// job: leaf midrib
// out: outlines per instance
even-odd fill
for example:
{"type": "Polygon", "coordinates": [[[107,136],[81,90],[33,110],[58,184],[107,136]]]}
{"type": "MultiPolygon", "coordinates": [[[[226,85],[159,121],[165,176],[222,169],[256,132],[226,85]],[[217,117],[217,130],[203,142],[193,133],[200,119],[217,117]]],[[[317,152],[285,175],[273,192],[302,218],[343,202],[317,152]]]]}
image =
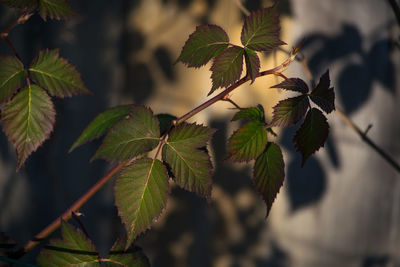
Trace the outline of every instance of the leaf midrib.
{"type": "Polygon", "coordinates": [[[17,72],[13,74],[0,85],[0,88],[4,88],[2,87],[7,83],[13,78],[17,75],[23,72],[25,70],[23,69],[22,69],[17,72]]]}
{"type": "Polygon", "coordinates": [[[82,89],[86,89],[77,84],[72,81],[65,80],[60,77],[50,73],[46,72],[42,70],[33,68],[32,67],[28,69],[31,72],[35,72],[41,74],[41,75],[50,77],[50,78],[58,80],[71,85],[78,88],[82,89]]]}

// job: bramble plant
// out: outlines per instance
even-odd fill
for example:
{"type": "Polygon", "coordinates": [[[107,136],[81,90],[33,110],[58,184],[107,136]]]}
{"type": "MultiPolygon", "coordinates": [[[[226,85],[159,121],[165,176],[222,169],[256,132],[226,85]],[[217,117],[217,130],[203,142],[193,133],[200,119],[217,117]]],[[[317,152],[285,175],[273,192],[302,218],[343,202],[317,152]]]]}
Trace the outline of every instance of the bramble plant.
{"type": "MultiPolygon", "coordinates": [[[[68,265],[91,266],[103,263],[127,266],[148,266],[148,261],[142,252],[133,246],[136,237],[146,231],[161,214],[166,205],[171,180],[184,189],[210,199],[212,188],[212,164],[206,147],[216,130],[200,124],[185,122],[191,117],[219,101],[230,101],[238,110],[232,117],[232,121],[243,120],[243,124],[228,139],[228,159],[234,162],[253,162],[253,177],[254,186],[265,202],[268,216],[275,198],[284,182],[285,172],[284,159],[279,145],[271,140],[276,134],[271,127],[285,127],[301,123],[293,138],[294,145],[302,157],[302,167],[312,154],[324,145],[329,132],[329,126],[325,115],[335,110],[335,96],[327,70],[321,77],[318,84],[311,90],[301,78],[288,78],[282,73],[295,58],[300,47],[295,48],[283,63],[269,70],[260,71],[260,61],[258,53],[272,51],[285,43],[279,39],[280,33],[279,15],[276,4],[252,13],[245,19],[241,34],[241,45],[231,44],[226,32],[217,25],[199,25],[185,43],[177,60],[191,67],[198,68],[212,61],[211,70],[212,88],[207,95],[211,95],[221,88],[221,92],[179,118],[168,114],[154,114],[150,108],[134,104],[114,107],[98,115],[86,128],[71,147],[70,152],[79,146],[104,135],[104,140],[91,160],[104,159],[118,164],[68,210],[19,251],[4,251],[0,260],[11,262],[30,250],[61,225],[61,239],[50,240],[50,244],[42,249],[37,260],[41,266],[64,266],[68,265]],[[126,236],[117,241],[106,258],[100,258],[93,243],[84,233],[84,229],[77,229],[65,221],[76,216],[75,212],[113,176],[117,176],[114,191],[116,207],[126,230],[126,236]],[[243,108],[229,98],[229,93],[245,83],[267,75],[274,75],[284,80],[273,87],[291,91],[299,95],[279,101],[273,108],[272,120],[267,121],[262,104],[243,108]],[[241,78],[244,63],[246,67],[246,74],[241,78]]],[[[68,61],[60,56],[58,50],[39,50],[37,57],[29,66],[25,66],[8,37],[8,33],[14,26],[26,22],[35,11],[44,19],[66,19],[76,14],[66,0],[0,0],[0,3],[20,9],[22,13],[18,20],[0,33],[15,55],[0,56],[0,100],[2,104],[1,117],[4,132],[17,151],[19,169],[31,154],[51,135],[55,121],[55,111],[51,97],[69,97],[90,92],[83,83],[79,73],[68,61]]]]}

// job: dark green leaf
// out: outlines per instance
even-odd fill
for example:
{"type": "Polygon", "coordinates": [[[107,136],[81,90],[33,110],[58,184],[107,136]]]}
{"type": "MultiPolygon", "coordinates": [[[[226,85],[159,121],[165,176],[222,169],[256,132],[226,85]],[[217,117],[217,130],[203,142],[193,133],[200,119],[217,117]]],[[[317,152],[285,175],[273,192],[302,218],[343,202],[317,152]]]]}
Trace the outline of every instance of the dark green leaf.
{"type": "Polygon", "coordinates": [[[197,26],[196,30],[189,37],[185,44],[177,61],[180,61],[188,65],[188,67],[199,67],[205,64],[212,58],[216,56],[221,52],[228,47],[229,42],[229,38],[225,31],[221,27],[214,25],[204,25],[200,26],[197,26]]]}
{"type": "Polygon", "coordinates": [[[102,144],[96,152],[92,160],[100,158],[106,159],[112,161],[120,161],[132,158],[142,153],[147,152],[156,147],[159,142],[160,133],[159,130],[159,123],[157,119],[153,114],[151,110],[142,106],[136,106],[132,108],[129,118],[121,120],[112,127],[107,134],[102,144]]]}
{"type": "Polygon", "coordinates": [[[39,14],[45,21],[48,16],[51,19],[58,19],[56,20],[67,19],[78,15],[77,14],[73,9],[67,0],[39,0],[39,14]]]}
{"type": "Polygon", "coordinates": [[[279,19],[279,14],[277,8],[277,3],[275,5],[269,8],[264,8],[251,13],[251,15],[246,18],[242,29],[241,36],[241,41],[243,45],[247,48],[258,51],[270,51],[275,48],[281,45],[286,44],[279,39],[280,28],[279,19]]]}
{"type": "Polygon", "coordinates": [[[73,65],[69,63],[66,59],[59,57],[59,52],[58,48],[53,50],[42,50],[37,57],[32,63],[29,69],[31,76],[38,84],[49,92],[52,96],[63,97],[69,97],[75,95],[91,93],[90,92],[83,83],[80,74],[73,65]]]}
{"type": "Polygon", "coordinates": [[[272,88],[279,88],[293,91],[298,92],[300,92],[304,94],[308,93],[309,89],[307,85],[302,79],[298,78],[290,78],[276,85],[271,87],[272,88]]]}
{"type": "Polygon", "coordinates": [[[284,168],[284,162],[281,150],[277,144],[269,142],[266,147],[262,154],[258,156],[255,162],[253,173],[253,180],[255,184],[257,190],[261,195],[265,202],[267,206],[267,216],[268,216],[275,198],[283,184],[285,175],[284,168]]]}
{"type": "Polygon", "coordinates": [[[150,267],[149,261],[143,253],[140,248],[136,247],[130,248],[127,250],[125,250],[126,244],[126,238],[122,238],[117,240],[110,251],[108,259],[105,266],[114,267],[120,266],[139,267],[150,267]]]}
{"type": "Polygon", "coordinates": [[[264,125],[257,122],[249,122],[239,129],[229,138],[228,143],[228,150],[230,154],[228,158],[234,161],[239,161],[237,162],[245,161],[249,161],[256,158],[264,149],[267,143],[267,133],[264,125]]]}
{"type": "Polygon", "coordinates": [[[127,117],[130,113],[131,107],[130,105],[120,106],[114,107],[96,116],[86,128],[72,146],[69,151],[70,152],[79,146],[85,143],[101,136],[116,123],[122,119],[127,117]]]}
{"type": "Polygon", "coordinates": [[[327,113],[328,113],[332,112],[335,108],[335,102],[334,104],[335,98],[334,90],[331,86],[329,89],[330,85],[329,71],[326,71],[321,77],[319,82],[315,89],[314,89],[310,95],[311,100],[323,110],[327,113]]]}
{"type": "Polygon", "coordinates": [[[200,125],[182,123],[172,130],[167,141],[165,146],[163,148],[163,159],[170,167],[176,181],[178,185],[185,189],[199,194],[209,198],[211,194],[211,183],[212,185],[211,172],[212,166],[208,153],[198,148],[206,146],[214,131],[214,130],[208,128],[200,125]]]}
{"type": "Polygon", "coordinates": [[[303,123],[296,133],[293,140],[297,151],[302,154],[302,165],[303,167],[308,157],[318,150],[321,146],[322,148],[328,136],[329,130],[329,125],[326,118],[321,111],[313,107],[308,113],[303,123]]]}
{"type": "Polygon", "coordinates": [[[248,76],[249,74],[253,83],[259,73],[260,65],[260,61],[258,56],[257,53],[252,50],[248,49],[245,49],[245,58],[247,73],[248,76]]]}
{"type": "Polygon", "coordinates": [[[41,251],[37,259],[37,261],[40,266],[46,267],[77,266],[87,267],[94,266],[99,266],[98,254],[94,245],[85,235],[82,231],[63,221],[61,222],[61,231],[62,239],[54,239],[50,240],[49,245],[44,247],[41,251]]]}
{"type": "Polygon", "coordinates": [[[118,211],[124,224],[128,235],[127,241],[125,245],[125,250],[129,247],[137,235],[147,230],[150,226],[160,215],[166,204],[167,197],[169,188],[167,171],[164,165],[158,160],[144,158],[135,161],[123,170],[116,180],[115,189],[115,200],[118,211]]]}
{"type": "Polygon", "coordinates": [[[169,114],[157,114],[157,117],[159,121],[160,125],[160,133],[162,137],[168,130],[174,120],[178,118],[177,117],[169,114]]]}
{"type": "Polygon", "coordinates": [[[296,123],[303,118],[309,106],[309,101],[306,95],[301,95],[296,97],[290,98],[280,101],[277,105],[273,107],[274,111],[273,118],[269,125],[270,127],[275,126],[285,127],[296,123]]]}
{"type": "Polygon", "coordinates": [[[234,83],[239,79],[242,72],[243,62],[244,49],[240,47],[235,46],[229,48],[225,50],[220,54],[216,57],[211,68],[212,74],[211,76],[213,85],[211,90],[208,95],[212,94],[214,91],[220,87],[227,87],[234,83]]]}
{"type": "Polygon", "coordinates": [[[18,168],[21,167],[29,155],[33,152],[47,139],[48,139],[53,127],[55,120],[55,111],[51,100],[44,90],[34,85],[31,85],[22,89],[15,95],[11,101],[7,103],[2,113],[3,128],[9,140],[13,144],[17,151],[18,157],[18,168]]]}
{"type": "Polygon", "coordinates": [[[8,101],[13,95],[20,86],[23,79],[26,78],[26,72],[22,63],[14,56],[0,56],[0,103],[8,101]]]}
{"type": "Polygon", "coordinates": [[[232,119],[232,121],[235,121],[241,119],[248,119],[254,122],[265,123],[265,118],[263,106],[259,105],[256,107],[251,107],[242,109],[236,113],[232,119]]]}
{"type": "Polygon", "coordinates": [[[38,3],[38,1],[36,0],[0,0],[0,4],[4,4],[10,7],[12,7],[22,9],[30,10],[36,7],[38,3]]]}

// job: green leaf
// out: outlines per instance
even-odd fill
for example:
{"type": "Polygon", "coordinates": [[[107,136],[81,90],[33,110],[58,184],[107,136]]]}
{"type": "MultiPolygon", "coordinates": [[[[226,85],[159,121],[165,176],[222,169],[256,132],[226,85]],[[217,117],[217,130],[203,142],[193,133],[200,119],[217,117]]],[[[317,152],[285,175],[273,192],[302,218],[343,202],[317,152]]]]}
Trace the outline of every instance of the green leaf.
{"type": "Polygon", "coordinates": [[[85,143],[97,138],[101,136],[109,129],[122,119],[127,117],[130,113],[131,107],[130,105],[120,106],[114,107],[108,110],[97,115],[85,129],[79,137],[74,143],[70,149],[69,153],[77,147],[85,143]]]}
{"type": "Polygon", "coordinates": [[[241,41],[243,45],[247,48],[258,51],[270,51],[275,48],[286,43],[279,39],[280,28],[279,19],[279,14],[277,8],[277,3],[275,5],[269,8],[265,8],[252,12],[250,16],[246,17],[242,30],[241,35],[241,41]]]}
{"type": "Polygon", "coordinates": [[[216,56],[228,47],[229,42],[229,38],[225,31],[220,27],[216,25],[203,25],[201,26],[197,26],[195,31],[190,35],[183,48],[180,55],[177,60],[187,64],[188,67],[199,67],[206,64],[210,59],[216,56]]]}
{"type": "Polygon", "coordinates": [[[174,120],[178,118],[177,117],[169,114],[157,114],[157,117],[159,121],[160,125],[160,133],[162,137],[168,130],[174,120]]]}
{"type": "Polygon", "coordinates": [[[129,118],[121,120],[114,125],[114,127],[109,130],[102,144],[96,152],[92,159],[92,160],[100,158],[106,159],[112,161],[122,161],[136,156],[142,153],[147,152],[155,148],[159,142],[160,133],[159,130],[159,123],[156,117],[154,117],[151,110],[142,106],[136,106],[132,108],[129,118]]]}
{"type": "Polygon", "coordinates": [[[302,79],[298,78],[290,78],[276,85],[271,87],[272,88],[279,88],[297,92],[301,92],[303,94],[307,94],[309,90],[308,86],[307,85],[302,79]]]}
{"type": "Polygon", "coordinates": [[[269,127],[276,126],[285,127],[296,123],[303,118],[309,106],[309,101],[306,95],[301,95],[296,97],[290,98],[280,101],[277,105],[273,107],[274,111],[273,117],[271,123],[270,121],[269,127]]]}
{"type": "Polygon", "coordinates": [[[94,245],[85,235],[82,231],[63,221],[61,223],[61,231],[62,239],[54,239],[50,240],[49,245],[44,247],[41,251],[37,259],[37,261],[40,266],[46,267],[75,266],[83,266],[87,267],[92,266],[99,266],[98,254],[94,245]]]}
{"type": "Polygon", "coordinates": [[[51,100],[44,90],[35,85],[31,85],[22,89],[15,95],[11,101],[7,103],[2,113],[3,128],[9,140],[13,144],[17,151],[18,159],[18,168],[21,167],[29,155],[33,152],[47,139],[48,139],[53,127],[55,120],[55,111],[51,100]]]}
{"type": "Polygon", "coordinates": [[[22,81],[27,75],[23,65],[15,56],[0,56],[0,103],[3,103],[9,100],[20,86],[22,81]]]}
{"type": "Polygon", "coordinates": [[[233,134],[228,141],[228,150],[230,154],[228,158],[234,161],[240,162],[245,161],[247,162],[255,158],[262,153],[267,143],[267,133],[264,125],[257,122],[249,122],[237,130],[233,134]]]}
{"type": "Polygon", "coordinates": [[[80,74],[73,65],[69,63],[66,59],[59,57],[59,52],[58,48],[53,50],[46,50],[40,51],[38,56],[32,63],[29,69],[30,74],[33,80],[50,93],[50,95],[60,97],[70,97],[74,95],[85,94],[89,94],[90,92],[83,83],[80,74]]]}
{"type": "Polygon", "coordinates": [[[30,10],[36,7],[38,3],[38,1],[36,0],[0,0],[0,4],[3,4],[8,6],[11,7],[22,9],[30,10]]]}
{"type": "Polygon", "coordinates": [[[150,267],[149,261],[143,253],[140,248],[136,247],[130,248],[127,250],[125,250],[126,244],[126,238],[122,238],[117,240],[111,249],[108,259],[105,266],[115,266],[115,267],[119,266],[142,267],[150,267]]]}
{"type": "Polygon", "coordinates": [[[71,18],[72,17],[77,16],[77,13],[73,10],[71,6],[67,0],[39,0],[39,13],[40,15],[45,21],[48,16],[51,19],[56,19],[58,20],[71,18]]]}
{"type": "Polygon", "coordinates": [[[255,162],[253,173],[253,180],[255,184],[256,189],[260,194],[264,200],[267,206],[267,216],[268,216],[275,198],[283,184],[285,175],[284,168],[284,162],[282,153],[280,147],[276,144],[269,141],[265,149],[257,158],[255,162]]]}
{"type": "Polygon", "coordinates": [[[313,107],[308,113],[303,123],[296,133],[293,140],[295,145],[296,150],[302,154],[302,165],[303,167],[308,157],[318,150],[321,147],[323,147],[329,133],[329,125],[326,118],[321,111],[313,107]]]}
{"type": "Polygon", "coordinates": [[[169,188],[167,171],[164,165],[158,160],[144,158],[135,161],[124,169],[118,177],[115,186],[115,200],[118,212],[125,226],[128,236],[125,249],[127,249],[140,232],[141,233],[148,229],[153,222],[159,217],[166,204],[167,197],[169,188]]]}
{"type": "Polygon", "coordinates": [[[242,72],[243,62],[244,49],[240,47],[235,46],[229,48],[225,50],[215,58],[214,62],[210,69],[212,72],[211,76],[213,85],[211,90],[208,95],[212,94],[214,91],[220,87],[227,87],[233,84],[239,79],[242,72]]]}
{"type": "Polygon", "coordinates": [[[265,119],[264,110],[261,104],[256,107],[254,107],[244,108],[237,112],[232,119],[232,121],[235,121],[241,119],[249,119],[249,120],[254,122],[265,123],[265,119]]]}
{"type": "Polygon", "coordinates": [[[211,183],[212,185],[211,171],[212,167],[209,155],[204,151],[198,149],[205,146],[214,132],[214,130],[200,125],[183,123],[172,130],[166,143],[163,147],[163,153],[162,158],[170,167],[173,175],[177,184],[186,190],[191,191],[209,198],[211,194],[211,183]]]}
{"type": "Polygon", "coordinates": [[[245,58],[247,73],[248,76],[249,74],[253,83],[259,73],[260,65],[260,61],[258,56],[257,53],[252,50],[248,49],[245,49],[245,58]]]}
{"type": "Polygon", "coordinates": [[[315,89],[314,89],[310,95],[311,100],[317,105],[324,111],[329,114],[331,112],[336,109],[335,108],[335,102],[334,104],[335,96],[333,87],[330,88],[330,84],[329,71],[328,69],[321,77],[319,82],[315,89]]]}

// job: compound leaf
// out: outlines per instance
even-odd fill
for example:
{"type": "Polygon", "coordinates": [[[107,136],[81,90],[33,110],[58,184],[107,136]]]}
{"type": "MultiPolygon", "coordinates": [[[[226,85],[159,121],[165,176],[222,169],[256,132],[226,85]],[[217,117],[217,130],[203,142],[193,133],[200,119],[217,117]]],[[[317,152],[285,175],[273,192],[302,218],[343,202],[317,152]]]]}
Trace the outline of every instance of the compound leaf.
{"type": "Polygon", "coordinates": [[[257,53],[252,50],[248,49],[245,49],[245,58],[247,73],[248,76],[249,74],[253,83],[259,73],[260,65],[260,61],[258,56],[257,53]]]}
{"type": "Polygon", "coordinates": [[[126,238],[122,238],[117,240],[111,249],[109,255],[108,259],[105,263],[105,265],[110,267],[115,266],[115,267],[120,266],[145,267],[150,267],[149,261],[143,253],[139,247],[135,247],[125,250],[126,244],[126,238]]]}
{"type": "Polygon", "coordinates": [[[242,30],[241,35],[241,41],[243,45],[247,48],[258,51],[270,51],[275,48],[286,43],[279,39],[280,26],[279,21],[279,14],[277,8],[277,3],[275,5],[269,8],[265,8],[252,12],[250,16],[246,17],[242,30]]]}
{"type": "Polygon", "coordinates": [[[235,46],[229,48],[225,50],[220,54],[216,57],[210,69],[212,72],[211,78],[212,80],[212,88],[208,95],[212,94],[214,91],[220,87],[227,87],[234,83],[239,79],[242,72],[243,65],[243,61],[244,49],[240,47],[235,46]]]}
{"type": "Polygon", "coordinates": [[[101,113],[94,118],[74,143],[70,149],[69,153],[77,147],[87,142],[97,138],[101,136],[116,123],[129,115],[131,109],[131,105],[120,106],[114,107],[106,111],[101,113]]]}
{"type": "Polygon", "coordinates": [[[56,20],[67,19],[78,15],[77,14],[73,9],[67,0],[39,0],[39,6],[38,10],[40,15],[45,21],[48,16],[51,19],[58,19],[56,20]]]}
{"type": "Polygon", "coordinates": [[[40,51],[38,56],[32,63],[29,69],[32,79],[42,87],[48,91],[52,96],[63,97],[69,97],[75,95],[91,93],[90,92],[83,83],[80,74],[73,65],[69,63],[66,59],[59,57],[59,52],[58,48],[53,50],[46,50],[40,51]]]}
{"type": "Polygon", "coordinates": [[[163,148],[163,153],[162,158],[170,167],[176,181],[178,185],[187,190],[191,191],[209,198],[211,194],[211,186],[212,182],[211,175],[211,171],[212,167],[209,155],[204,151],[203,151],[198,148],[206,146],[214,131],[214,130],[200,125],[183,123],[172,130],[166,143],[163,148]]]}
{"type": "Polygon", "coordinates": [[[14,7],[15,8],[31,10],[37,6],[38,2],[37,0],[0,0],[0,4],[4,4],[10,7],[14,7]]]}
{"type": "Polygon", "coordinates": [[[235,121],[241,119],[249,119],[249,120],[254,122],[265,123],[265,117],[264,110],[261,104],[256,107],[254,107],[244,108],[237,112],[232,119],[232,121],[235,121]]]}
{"type": "Polygon", "coordinates": [[[169,188],[167,171],[164,165],[160,161],[155,159],[144,158],[135,161],[124,169],[118,177],[115,186],[115,202],[120,216],[125,226],[128,236],[127,241],[124,248],[127,249],[139,233],[146,231],[154,221],[158,218],[166,204],[167,197],[169,188]]]}
{"type": "Polygon", "coordinates": [[[323,147],[326,140],[328,136],[329,130],[329,125],[326,118],[321,111],[313,107],[308,113],[303,123],[296,133],[293,140],[295,145],[296,150],[302,154],[302,166],[304,166],[305,162],[310,155],[317,151],[321,147],[323,147]]]}
{"type": "Polygon", "coordinates": [[[196,30],[190,35],[183,48],[180,55],[177,60],[187,64],[188,67],[199,67],[206,64],[210,59],[216,56],[228,47],[229,42],[229,38],[225,31],[220,27],[216,25],[203,25],[201,26],[197,26],[196,30]]]}
{"type": "Polygon", "coordinates": [[[20,86],[21,85],[21,81],[25,78],[27,74],[21,61],[17,57],[13,56],[0,56],[0,103],[8,101],[13,95],[20,86]]]}
{"type": "Polygon", "coordinates": [[[54,239],[50,240],[49,245],[44,247],[41,251],[37,259],[39,265],[44,267],[69,266],[79,266],[92,267],[99,266],[98,252],[90,239],[88,239],[82,231],[63,221],[61,222],[61,231],[62,239],[54,239]]]}
{"type": "Polygon", "coordinates": [[[267,142],[267,133],[265,128],[263,124],[256,122],[249,122],[237,130],[233,134],[228,141],[228,150],[230,154],[228,158],[234,161],[239,161],[237,162],[245,161],[249,161],[256,158],[264,149],[267,142]]]}
{"type": "Polygon", "coordinates": [[[273,107],[274,111],[272,120],[269,125],[270,127],[275,126],[285,127],[296,123],[303,118],[309,106],[309,101],[306,95],[301,95],[296,97],[290,98],[280,101],[277,105],[273,107]]]}
{"type": "Polygon", "coordinates": [[[329,71],[328,69],[321,77],[319,82],[317,86],[315,88],[310,95],[311,100],[317,105],[324,111],[328,113],[332,112],[335,108],[334,99],[335,101],[335,96],[333,87],[330,88],[330,84],[329,71]]]}
{"type": "Polygon", "coordinates": [[[18,168],[21,167],[29,155],[37,149],[49,136],[53,128],[55,120],[55,111],[51,100],[44,90],[37,86],[33,85],[22,88],[11,100],[11,101],[7,103],[2,113],[3,128],[8,138],[17,150],[18,160],[18,168]]]}
{"type": "Polygon", "coordinates": [[[160,133],[159,128],[159,123],[157,119],[153,114],[151,110],[142,106],[136,106],[132,108],[130,115],[127,119],[123,119],[116,123],[108,132],[101,145],[91,160],[101,158],[113,161],[113,160],[120,161],[135,157],[141,153],[147,152],[156,147],[159,142],[160,133]]]}
{"type": "Polygon", "coordinates": [[[269,141],[265,149],[256,159],[253,171],[253,180],[255,184],[256,189],[262,197],[267,205],[267,216],[268,216],[275,198],[283,184],[285,175],[284,168],[284,162],[282,153],[280,147],[276,144],[269,141]]]}
{"type": "Polygon", "coordinates": [[[309,90],[308,86],[307,85],[302,79],[298,78],[290,78],[276,85],[271,87],[272,88],[279,88],[297,92],[301,92],[303,94],[307,94],[309,90]]]}

